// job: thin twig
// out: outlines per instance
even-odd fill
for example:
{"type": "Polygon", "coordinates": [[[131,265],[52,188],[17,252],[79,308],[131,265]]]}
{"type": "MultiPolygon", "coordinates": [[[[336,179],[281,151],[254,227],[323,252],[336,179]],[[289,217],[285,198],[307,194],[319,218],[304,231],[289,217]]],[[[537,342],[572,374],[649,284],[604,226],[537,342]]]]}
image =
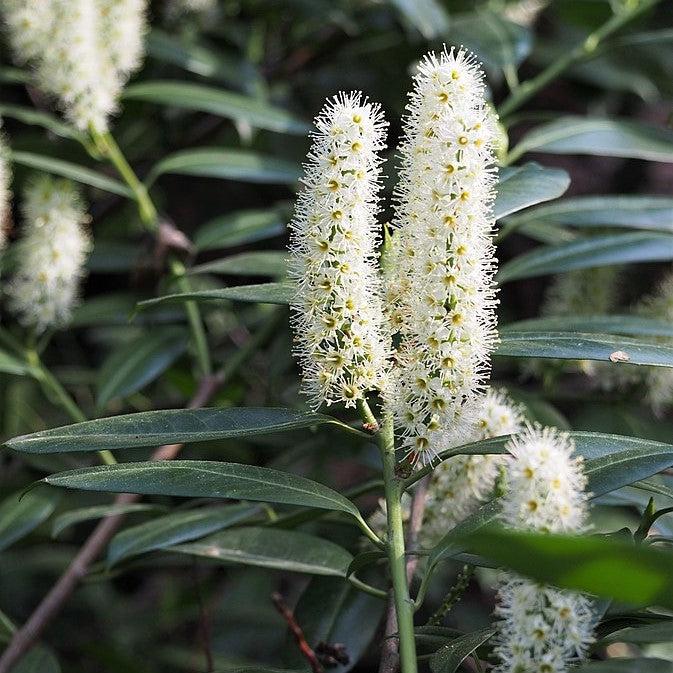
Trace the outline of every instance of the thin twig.
{"type": "Polygon", "coordinates": [[[313,673],[324,673],[323,668],[318,659],[317,655],[308,643],[306,639],[303,631],[296,620],[293,613],[288,607],[280,593],[274,592],[271,596],[271,600],[278,611],[286,622],[294,638],[301,653],[308,662],[312,669],[313,673]]]}
{"type": "MultiPolygon", "coordinates": [[[[394,603],[391,589],[389,598],[384,636],[379,667],[379,673],[396,673],[399,667],[399,657],[397,633],[397,623],[394,603]]],[[[418,546],[418,538],[423,519],[425,508],[429,476],[425,476],[418,484],[412,498],[409,523],[408,522],[406,547],[409,552],[415,551],[418,546]]],[[[408,583],[412,581],[418,561],[418,555],[410,554],[407,560],[406,568],[408,583]]]]}

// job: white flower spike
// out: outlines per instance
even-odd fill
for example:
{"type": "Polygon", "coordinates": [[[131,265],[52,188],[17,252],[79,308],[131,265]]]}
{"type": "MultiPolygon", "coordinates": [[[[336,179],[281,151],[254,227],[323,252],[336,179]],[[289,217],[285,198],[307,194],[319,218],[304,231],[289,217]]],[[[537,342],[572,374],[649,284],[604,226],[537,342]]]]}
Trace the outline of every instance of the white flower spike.
{"type": "MultiPolygon", "coordinates": [[[[429,547],[434,545],[449,531],[475,511],[493,492],[496,480],[502,468],[505,457],[500,455],[475,455],[450,458],[438,464],[432,473],[427,495],[425,513],[421,535],[424,546],[429,547]]],[[[467,441],[474,442],[490,438],[517,433],[523,428],[524,420],[522,407],[515,403],[502,391],[489,389],[486,395],[477,401],[478,408],[472,434],[467,441]]]]}
{"type": "Polygon", "coordinates": [[[490,354],[496,344],[494,271],[495,262],[492,238],[496,174],[493,145],[496,138],[496,120],[485,103],[483,75],[475,59],[463,49],[425,56],[419,67],[409,101],[401,146],[400,181],[395,193],[396,209],[392,259],[386,263],[387,297],[394,304],[389,310],[394,330],[399,330],[398,369],[387,392],[388,405],[402,434],[402,445],[413,462],[429,463],[437,453],[468,438],[474,419],[471,402],[482,392],[490,366],[490,354]]]}
{"type": "Polygon", "coordinates": [[[0,4],[14,58],[20,64],[28,63],[41,56],[48,41],[53,19],[53,9],[51,0],[1,0],[0,4]]]}
{"type": "Polygon", "coordinates": [[[80,283],[85,273],[84,265],[92,244],[84,226],[89,220],[74,185],[68,181],[41,177],[27,187],[24,198],[23,210],[24,218],[24,235],[18,246],[19,267],[8,288],[10,310],[15,313],[22,324],[33,327],[38,334],[48,328],[67,324],[78,296],[80,283]]]}
{"type": "MultiPolygon", "coordinates": [[[[499,603],[495,613],[498,617],[495,652],[500,661],[493,673],[515,673],[531,671],[542,673],[565,673],[571,665],[584,658],[588,647],[593,640],[595,618],[590,600],[581,594],[554,588],[508,574],[501,585],[498,593],[499,603]]],[[[582,459],[574,456],[574,444],[568,435],[551,428],[529,428],[508,443],[508,448],[513,457],[508,470],[508,490],[503,499],[503,519],[507,526],[522,530],[559,533],[579,533],[587,529],[587,509],[586,478],[582,470],[582,459]]]]}
{"type": "Polygon", "coordinates": [[[340,402],[352,407],[368,390],[380,388],[384,384],[388,369],[389,343],[381,300],[381,285],[376,265],[379,230],[376,217],[378,211],[380,167],[386,125],[379,106],[368,102],[358,92],[339,95],[327,103],[316,120],[317,129],[305,168],[303,187],[297,201],[294,219],[291,223],[290,276],[298,287],[292,305],[295,348],[303,373],[303,391],[311,397],[314,407],[340,402]]]}

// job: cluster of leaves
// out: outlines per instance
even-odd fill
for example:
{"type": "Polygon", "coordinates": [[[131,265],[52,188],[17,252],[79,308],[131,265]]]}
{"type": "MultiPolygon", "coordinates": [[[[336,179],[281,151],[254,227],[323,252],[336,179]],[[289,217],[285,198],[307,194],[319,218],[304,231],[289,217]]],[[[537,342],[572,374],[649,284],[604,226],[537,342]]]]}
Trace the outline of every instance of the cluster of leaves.
{"type": "MultiPolygon", "coordinates": [[[[366,518],[381,493],[380,468],[369,436],[351,418],[308,413],[299,397],[285,307],[291,295],[285,274],[285,227],[305,151],[310,117],[334,90],[358,88],[385,104],[397,135],[408,82],[407,69],[429,46],[464,43],[484,62],[510,147],[503,141],[497,214],[502,308],[494,380],[527,405],[529,419],[571,430],[579,453],[585,458],[598,535],[576,538],[499,532],[488,527],[499,515],[497,498],[451,532],[424,557],[418,596],[424,599],[418,624],[441,604],[464,562],[483,568],[501,565],[546,582],[602,597],[597,660],[616,642],[633,658],[589,663],[582,671],[671,671],[670,654],[673,601],[673,529],[666,511],[673,498],[673,424],[655,417],[637,400],[599,393],[574,376],[560,377],[552,389],[519,378],[521,359],[596,360],[618,368],[623,353],[631,365],[673,367],[672,325],[649,318],[613,314],[535,318],[543,276],[600,266],[653,263],[634,280],[634,295],[646,291],[673,256],[673,197],[642,195],[657,190],[673,160],[673,130],[648,122],[673,95],[673,14],[665,2],[541,2],[534,29],[503,17],[523,3],[424,0],[275,2],[226,0],[206,17],[196,14],[164,25],[157,6],[145,66],[126,91],[114,134],[163,214],[190,238],[178,263],[165,264],[165,247],[148,238],[130,190],[81,135],[48,111],[26,72],[13,68],[6,52],[0,76],[5,93],[0,109],[10,141],[16,193],[31,170],[65,176],[84,185],[92,205],[94,245],[84,297],[70,326],[43,339],[37,350],[23,346],[24,331],[3,316],[0,357],[1,431],[6,443],[0,458],[0,644],[5,644],[74,557],[96,521],[115,515],[120,528],[45,638],[14,671],[77,671],[227,670],[247,666],[300,670],[305,666],[269,596],[281,585],[309,644],[343,644],[346,654],[332,671],[373,665],[387,586],[381,552],[362,549],[366,518]],[[53,373],[90,420],[74,424],[49,378],[53,373]],[[635,19],[597,45],[589,37],[628,11],[635,19]],[[179,461],[151,461],[152,447],[186,444],[179,461]],[[532,87],[533,75],[563,62],[563,77],[532,87]],[[189,337],[196,306],[204,317],[207,339],[189,337]],[[97,466],[95,451],[114,451],[119,465],[97,466]],[[146,494],[142,502],[109,493],[146,494]],[[560,155],[586,155],[580,162],[560,155]]],[[[491,575],[480,569],[465,601],[440,625],[417,626],[417,645],[434,673],[452,673],[468,658],[488,657],[490,610],[491,575]]],[[[450,453],[503,453],[503,438],[462,447],[450,453]]]]}

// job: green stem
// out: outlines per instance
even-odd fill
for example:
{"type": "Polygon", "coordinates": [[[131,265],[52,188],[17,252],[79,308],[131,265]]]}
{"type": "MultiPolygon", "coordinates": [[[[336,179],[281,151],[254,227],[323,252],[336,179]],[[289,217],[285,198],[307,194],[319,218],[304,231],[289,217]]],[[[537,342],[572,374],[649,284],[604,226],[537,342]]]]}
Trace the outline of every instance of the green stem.
{"type": "MultiPolygon", "coordinates": [[[[389,414],[385,414],[381,425],[376,435],[382,460],[388,531],[388,541],[387,546],[398,630],[401,673],[416,673],[417,667],[414,633],[414,604],[410,597],[407,577],[404,533],[401,500],[403,490],[402,483],[396,474],[396,463],[393,420],[389,414]]],[[[378,425],[374,416],[365,400],[359,400],[358,406],[361,416],[366,423],[373,427],[378,425]]]]}
{"type": "Polygon", "coordinates": [[[351,574],[348,578],[348,580],[354,587],[379,599],[386,600],[388,596],[387,592],[372,586],[360,580],[351,574]]]}
{"type": "MultiPolygon", "coordinates": [[[[74,422],[78,423],[86,421],[87,417],[57,379],[44,365],[41,361],[36,351],[32,350],[26,353],[28,361],[33,368],[42,387],[46,395],[52,399],[71,417],[74,422]]],[[[103,450],[98,452],[103,462],[108,465],[116,464],[116,460],[111,452],[107,450],[103,450]]]]}
{"type": "Polygon", "coordinates": [[[526,81],[516,88],[504,102],[499,107],[499,114],[503,119],[519,108],[538,92],[570,67],[590,56],[594,53],[601,42],[635,18],[656,4],[660,0],[643,0],[639,2],[634,2],[625,10],[613,16],[601,26],[593,32],[580,44],[556,60],[535,77],[526,81]]]}
{"type": "MultiPolygon", "coordinates": [[[[145,185],[140,181],[113,137],[109,132],[100,132],[91,127],[90,134],[99,152],[111,162],[131,191],[137,204],[140,217],[146,229],[153,232],[158,231],[158,212],[151,199],[145,185]]],[[[185,309],[190,327],[200,375],[204,377],[213,373],[204,325],[197,304],[191,301],[185,303],[185,309]]],[[[182,263],[174,258],[170,258],[171,271],[177,280],[180,291],[189,292],[191,288],[182,263]]]]}

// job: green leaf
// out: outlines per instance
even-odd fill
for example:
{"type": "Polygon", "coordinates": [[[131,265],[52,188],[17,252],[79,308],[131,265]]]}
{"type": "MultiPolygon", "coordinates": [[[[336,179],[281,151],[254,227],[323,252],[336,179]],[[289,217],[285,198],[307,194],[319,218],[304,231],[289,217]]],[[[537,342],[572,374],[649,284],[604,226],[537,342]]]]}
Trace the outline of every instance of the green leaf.
{"type": "Polygon", "coordinates": [[[37,645],[21,658],[17,664],[11,669],[12,673],[61,673],[60,665],[51,650],[41,645],[37,645]]]}
{"type": "Polygon", "coordinates": [[[294,297],[296,290],[292,284],[276,282],[260,284],[239,286],[212,290],[197,291],[167,295],[143,301],[138,303],[138,309],[141,310],[145,308],[167,303],[179,303],[193,300],[197,302],[224,300],[258,303],[265,303],[285,305],[289,304],[294,297]]]}
{"type": "Polygon", "coordinates": [[[643,196],[617,195],[619,196],[587,196],[564,199],[531,209],[507,220],[507,226],[513,228],[533,222],[542,222],[553,225],[586,228],[618,227],[667,232],[673,232],[673,197],[648,195],[643,196]]]}
{"type": "Polygon", "coordinates": [[[0,503],[0,552],[18,540],[27,535],[48,518],[53,512],[59,499],[58,494],[44,489],[38,489],[26,493],[18,492],[11,495],[0,503]]]}
{"type": "Polygon", "coordinates": [[[294,185],[301,175],[301,168],[295,163],[282,159],[244,150],[216,148],[199,148],[185,150],[174,153],[159,161],[151,170],[146,181],[149,186],[160,176],[168,173],[201,177],[208,177],[255,183],[287,184],[294,185]]]}
{"type": "Polygon", "coordinates": [[[567,172],[561,169],[547,168],[534,162],[530,162],[518,167],[502,168],[499,172],[499,179],[497,189],[497,194],[494,206],[494,215],[497,220],[536,204],[558,198],[566,191],[570,183],[570,178],[567,172]]]}
{"type": "Polygon", "coordinates": [[[83,166],[59,159],[29,152],[11,151],[11,160],[15,163],[63,177],[118,195],[132,198],[132,193],[125,185],[118,181],[83,166]]]}
{"type": "Polygon", "coordinates": [[[300,532],[259,527],[245,527],[224,531],[197,542],[171,547],[169,551],[205,557],[220,561],[304,573],[345,577],[345,572],[352,558],[351,554],[343,548],[330,541],[300,532]]]}
{"type": "MultiPolygon", "coordinates": [[[[129,293],[110,293],[92,297],[87,299],[73,311],[73,315],[68,327],[86,327],[104,325],[121,325],[126,326],[138,303],[139,297],[129,293]]],[[[134,317],[134,322],[144,324],[169,323],[179,322],[185,315],[180,308],[163,307],[158,309],[144,311],[142,315],[134,317]]]]}
{"type": "Polygon", "coordinates": [[[68,511],[56,517],[52,524],[51,537],[56,538],[62,532],[68,528],[81,522],[94,520],[105,517],[138,512],[144,512],[162,510],[163,508],[157,505],[138,503],[131,503],[127,504],[116,504],[95,506],[80,508],[68,511]]]}
{"type": "Polygon", "coordinates": [[[648,658],[613,658],[602,661],[592,661],[584,664],[572,669],[574,673],[673,673],[673,662],[664,659],[648,658]]]}
{"type": "Polygon", "coordinates": [[[599,596],[636,604],[658,605],[673,609],[673,576],[670,571],[673,554],[652,547],[636,546],[632,543],[612,538],[592,536],[581,537],[564,535],[531,533],[488,527],[472,533],[464,539],[467,548],[518,573],[559,587],[583,591],[599,596]]]}
{"type": "Polygon", "coordinates": [[[127,414],[93,420],[15,437],[4,444],[13,450],[31,453],[57,453],[77,451],[97,451],[180,443],[199,442],[255,436],[304,428],[327,423],[350,429],[339,421],[329,416],[280,408],[238,407],[232,408],[172,409],[127,414]]]}
{"type": "Polygon", "coordinates": [[[78,130],[54,116],[48,113],[40,111],[27,107],[9,104],[0,104],[0,116],[16,119],[24,124],[38,126],[44,128],[61,137],[73,139],[79,142],[83,142],[85,137],[78,130]]]}
{"type": "Polygon", "coordinates": [[[499,331],[502,336],[510,332],[522,333],[528,331],[536,332],[557,331],[562,332],[566,331],[588,333],[617,334],[633,336],[673,337],[673,326],[669,321],[631,315],[596,315],[590,316],[579,315],[575,316],[552,316],[514,322],[500,326],[499,331]]]}
{"type": "Polygon", "coordinates": [[[380,550],[373,551],[365,551],[360,553],[354,557],[347,570],[346,576],[348,577],[362,569],[378,562],[386,558],[386,553],[380,550]]]}
{"type": "MultiPolygon", "coordinates": [[[[294,610],[295,617],[300,624],[309,643],[340,643],[344,645],[349,657],[348,664],[337,664],[329,669],[332,673],[345,673],[355,667],[368,649],[380,623],[385,604],[380,600],[358,590],[348,583],[339,578],[329,577],[314,577],[302,593],[294,610]]],[[[302,661],[301,654],[294,645],[289,647],[292,637],[288,632],[287,645],[283,653],[283,662],[290,667],[301,667],[302,661]]]]}
{"type": "Polygon", "coordinates": [[[479,647],[490,639],[495,632],[493,628],[486,628],[462,636],[457,638],[437,651],[430,660],[430,668],[433,673],[454,673],[464,660],[479,647]]]}
{"type": "Polygon", "coordinates": [[[286,225],[281,215],[277,209],[254,210],[236,211],[209,221],[198,229],[194,238],[194,244],[199,252],[216,249],[224,249],[271,238],[280,235],[285,231],[286,225]]]}
{"type": "Polygon", "coordinates": [[[254,127],[267,130],[302,135],[306,135],[310,130],[310,126],[283,109],[277,108],[255,98],[207,86],[181,81],[161,81],[137,82],[124,90],[124,98],[151,102],[189,110],[205,112],[248,123],[254,127]]]}
{"type": "Polygon", "coordinates": [[[107,563],[111,566],[123,560],[149,552],[164,549],[171,546],[200,538],[233,525],[260,511],[259,506],[243,503],[231,505],[231,504],[172,513],[123,530],[112,539],[108,548],[107,563]]]}
{"type": "Polygon", "coordinates": [[[198,44],[188,43],[153,27],[147,39],[148,54],[153,58],[179,67],[194,74],[224,82],[242,88],[254,88],[261,78],[252,63],[198,44]]]}
{"type": "Polygon", "coordinates": [[[133,394],[160,376],[186,349],[188,340],[182,329],[165,329],[148,334],[144,334],[117,349],[108,357],[99,371],[97,385],[97,409],[103,409],[113,399],[133,394]]]}
{"type": "Polygon", "coordinates": [[[423,37],[429,40],[436,38],[444,34],[448,29],[450,24],[449,17],[444,8],[435,0],[391,0],[391,2],[406,19],[412,25],[420,32],[423,37]]]}
{"type": "Polygon", "coordinates": [[[32,373],[32,370],[27,363],[24,362],[3,350],[0,350],[0,373],[12,374],[20,376],[32,373]]]}
{"type": "Polygon", "coordinates": [[[511,164],[524,154],[531,151],[558,154],[583,154],[641,159],[665,162],[673,162],[673,130],[630,120],[566,116],[535,128],[529,132],[511,152],[508,159],[511,164]]]}
{"type": "Polygon", "coordinates": [[[279,251],[254,251],[230,256],[195,266],[188,270],[190,274],[216,273],[221,274],[251,276],[261,276],[282,277],[286,275],[286,263],[287,253],[279,251]]]}
{"type": "Polygon", "coordinates": [[[500,284],[519,279],[570,271],[571,270],[638,262],[667,261],[673,260],[673,235],[648,232],[635,232],[597,236],[557,245],[541,246],[517,257],[501,266],[496,277],[500,284]]]}
{"type": "Polygon", "coordinates": [[[673,347],[645,342],[630,338],[612,335],[568,332],[562,332],[504,331],[495,354],[499,356],[544,358],[582,360],[594,360],[610,362],[615,366],[623,366],[624,362],[634,365],[643,365],[673,367],[673,347]],[[617,359],[614,363],[609,357],[614,354],[617,359]],[[628,361],[622,360],[624,356],[628,357],[628,361]]]}
{"type": "Polygon", "coordinates": [[[636,626],[620,629],[611,633],[607,636],[600,639],[600,646],[618,642],[638,644],[647,644],[667,642],[673,641],[673,621],[666,621],[640,626],[636,626]]]}
{"type": "Polygon", "coordinates": [[[82,468],[58,473],[44,478],[46,483],[67,488],[108,492],[125,492],[149,495],[167,495],[184,497],[229,498],[286,504],[345,512],[360,519],[359,512],[353,503],[327,486],[293,474],[251,465],[210,461],[192,461],[178,460],[170,461],[127,463],[82,468]]]}

